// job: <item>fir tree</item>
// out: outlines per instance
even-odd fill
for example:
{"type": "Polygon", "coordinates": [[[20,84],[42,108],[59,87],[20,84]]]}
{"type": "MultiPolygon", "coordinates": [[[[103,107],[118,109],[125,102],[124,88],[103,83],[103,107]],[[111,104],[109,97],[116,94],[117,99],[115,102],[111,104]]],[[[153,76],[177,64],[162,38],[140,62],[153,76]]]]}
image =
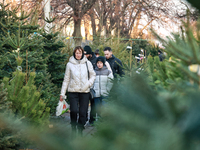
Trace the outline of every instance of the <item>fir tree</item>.
{"type": "MultiPolygon", "coordinates": [[[[57,101],[55,101],[55,98],[58,94],[58,90],[56,90],[55,85],[53,85],[51,76],[48,72],[48,65],[49,57],[53,54],[46,51],[47,55],[42,51],[45,50],[44,46],[46,41],[43,36],[41,36],[38,25],[32,25],[27,22],[26,19],[29,14],[25,15],[24,11],[19,18],[16,15],[17,10],[16,9],[11,12],[6,5],[4,8],[2,5],[2,15],[5,14],[2,18],[1,26],[2,24],[2,37],[0,41],[2,40],[2,47],[1,51],[2,55],[6,55],[8,57],[3,62],[0,79],[3,79],[4,76],[10,78],[17,67],[17,64],[15,59],[20,52],[20,56],[24,61],[21,63],[22,71],[23,72],[35,71],[35,84],[37,88],[41,87],[41,98],[50,106],[53,106],[53,109],[50,110],[55,112],[55,108],[57,104],[57,101]],[[54,100],[54,104],[49,105],[51,100],[51,104],[54,100]],[[11,19],[15,18],[15,20],[11,19]]],[[[59,41],[57,46],[53,46],[53,50],[55,47],[59,50],[59,41]]],[[[59,53],[60,57],[59,58],[59,62],[63,56],[59,53]]],[[[62,62],[58,65],[62,67],[62,62]]],[[[61,48],[63,43],[61,43],[61,48]]],[[[52,73],[54,72],[49,72],[52,73]]]]}
{"type": "MultiPolygon", "coordinates": [[[[45,70],[46,65],[46,61],[41,56],[43,52],[42,50],[43,46],[42,38],[41,36],[37,36],[33,33],[38,30],[39,26],[33,26],[29,25],[26,19],[30,14],[25,14],[22,10],[21,12],[21,16],[17,17],[16,13],[17,15],[18,8],[16,8],[12,11],[11,12],[8,8],[9,5],[5,6],[1,3],[0,15],[2,16],[0,22],[0,31],[1,35],[0,40],[1,48],[0,52],[2,55],[6,54],[8,59],[4,63],[4,67],[3,65],[2,69],[5,73],[1,77],[8,76],[6,77],[11,77],[13,71],[15,71],[17,66],[15,59],[16,52],[18,53],[20,50],[20,54],[23,59],[26,60],[26,51],[28,51],[28,57],[31,67],[30,69],[35,69],[36,71],[37,72],[41,70],[45,70]]],[[[22,63],[22,68],[26,68],[26,63],[22,63]]]]}
{"type": "Polygon", "coordinates": [[[44,45],[44,51],[43,56],[44,58],[48,58],[47,60],[47,64],[48,68],[47,70],[51,75],[51,79],[54,84],[59,88],[62,86],[64,71],[65,71],[67,56],[69,55],[61,53],[62,48],[66,47],[65,46],[65,45],[61,39],[59,39],[58,34],[59,34],[58,32],[54,33],[52,32],[48,34],[48,33],[45,32],[40,34],[45,38],[43,39],[44,45]]]}

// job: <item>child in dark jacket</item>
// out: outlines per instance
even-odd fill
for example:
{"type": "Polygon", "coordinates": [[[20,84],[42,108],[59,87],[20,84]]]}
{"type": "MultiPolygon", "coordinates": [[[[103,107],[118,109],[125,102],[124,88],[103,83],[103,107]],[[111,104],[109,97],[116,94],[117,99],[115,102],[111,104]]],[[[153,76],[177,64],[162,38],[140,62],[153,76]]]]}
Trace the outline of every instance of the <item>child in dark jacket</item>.
{"type": "Polygon", "coordinates": [[[107,67],[105,65],[105,61],[106,61],[105,57],[101,56],[99,56],[96,61],[96,65],[97,67],[95,68],[96,78],[93,87],[96,93],[94,100],[95,106],[95,110],[93,115],[95,116],[97,112],[97,115],[99,115],[99,110],[101,106],[103,98],[107,97],[112,87],[112,83],[111,80],[113,79],[113,75],[111,71],[107,69],[107,67]]]}

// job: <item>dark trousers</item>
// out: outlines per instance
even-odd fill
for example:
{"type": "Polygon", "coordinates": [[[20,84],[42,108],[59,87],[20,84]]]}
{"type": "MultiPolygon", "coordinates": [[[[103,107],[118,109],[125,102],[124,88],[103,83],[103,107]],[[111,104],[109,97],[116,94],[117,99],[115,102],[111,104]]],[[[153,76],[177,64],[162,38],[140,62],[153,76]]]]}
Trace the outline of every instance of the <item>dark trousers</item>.
{"type": "Polygon", "coordinates": [[[92,124],[95,120],[96,115],[95,110],[95,106],[94,99],[91,99],[90,97],[90,102],[91,106],[90,104],[91,108],[90,113],[90,118],[89,122],[92,124]]]}
{"type": "Polygon", "coordinates": [[[69,92],[68,97],[69,95],[70,107],[70,115],[72,128],[76,126],[77,124],[79,129],[84,129],[84,125],[86,121],[86,114],[88,110],[89,98],[89,93],[83,93],[69,92]],[[77,113],[79,113],[78,125],[77,123],[77,113]]]}
{"type": "Polygon", "coordinates": [[[100,110],[102,105],[102,101],[103,97],[98,97],[94,98],[94,104],[95,106],[94,111],[96,117],[96,113],[99,117],[100,115],[100,110]]]}

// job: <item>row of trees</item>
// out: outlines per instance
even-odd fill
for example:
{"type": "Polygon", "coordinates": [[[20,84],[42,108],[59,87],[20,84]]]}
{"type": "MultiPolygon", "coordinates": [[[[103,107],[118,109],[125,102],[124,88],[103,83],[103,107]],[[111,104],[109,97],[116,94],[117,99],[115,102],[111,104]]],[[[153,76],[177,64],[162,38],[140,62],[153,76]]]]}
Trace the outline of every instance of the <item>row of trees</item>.
{"type": "Polygon", "coordinates": [[[35,83],[36,87],[41,89],[41,93],[42,99],[46,100],[48,105],[52,108],[51,110],[52,114],[55,111],[57,95],[59,93],[59,89],[62,83],[65,65],[66,60],[68,55],[61,53],[62,49],[65,45],[62,39],[58,38],[58,33],[47,33],[36,23],[32,24],[26,19],[33,14],[32,13],[28,14],[21,10],[21,15],[17,17],[17,8],[13,10],[14,11],[9,10],[9,5],[0,4],[2,9],[0,11],[0,15],[1,19],[0,24],[0,33],[1,35],[0,40],[1,68],[0,81],[5,77],[12,78],[12,73],[17,69],[16,57],[20,56],[23,60],[20,66],[21,66],[23,72],[26,72],[27,76],[29,75],[31,71],[36,72],[35,83]]]}
{"type": "MultiPolygon", "coordinates": [[[[77,37],[76,40],[79,46],[81,41],[82,36],[81,31],[81,23],[83,23],[84,21],[86,38],[90,36],[89,28],[92,28],[93,39],[101,35],[102,30],[108,38],[114,30],[116,36],[120,37],[133,38],[150,38],[149,28],[166,27],[172,23],[177,24],[182,19],[186,17],[186,9],[190,8],[191,12],[191,19],[196,20],[198,17],[198,12],[192,8],[184,1],[178,2],[179,1],[174,2],[173,0],[152,0],[154,1],[146,0],[87,0],[89,1],[81,0],[51,0],[51,16],[52,18],[56,17],[54,24],[58,30],[63,32],[67,26],[73,22],[74,26],[73,37],[77,37]]],[[[28,19],[29,21],[34,20],[32,23],[38,20],[41,25],[44,24],[43,17],[44,19],[44,13],[43,9],[45,4],[41,1],[26,1],[26,0],[15,5],[23,4],[23,9],[28,8],[30,10],[34,10],[34,12],[28,19]]]]}
{"type": "Polygon", "coordinates": [[[132,38],[150,38],[143,34],[145,29],[148,33],[148,27],[154,28],[154,24],[157,24],[159,26],[165,26],[169,25],[169,22],[173,22],[177,23],[177,20],[183,17],[186,9],[187,9],[185,2],[183,3],[179,3],[169,0],[161,0],[157,1],[157,0],[152,1],[148,0],[96,0],[84,1],[80,0],[74,1],[69,0],[65,1],[59,1],[52,1],[53,5],[54,11],[57,15],[61,15],[64,18],[66,18],[64,22],[66,24],[73,20],[74,24],[74,28],[73,37],[82,37],[80,29],[81,21],[82,19],[86,25],[85,30],[86,34],[90,34],[89,33],[88,25],[91,23],[93,39],[100,35],[103,30],[109,38],[110,34],[114,29],[116,35],[121,37],[132,38]]]}

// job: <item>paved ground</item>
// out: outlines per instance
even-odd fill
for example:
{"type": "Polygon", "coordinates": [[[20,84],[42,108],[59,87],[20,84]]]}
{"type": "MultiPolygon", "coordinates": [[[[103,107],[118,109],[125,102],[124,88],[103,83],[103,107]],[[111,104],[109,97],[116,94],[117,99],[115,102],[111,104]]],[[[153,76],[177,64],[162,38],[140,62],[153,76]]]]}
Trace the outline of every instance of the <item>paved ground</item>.
{"type": "MultiPolygon", "coordinates": [[[[92,136],[96,130],[94,126],[90,126],[88,123],[85,127],[85,129],[83,131],[83,137],[88,136],[92,136]]],[[[66,113],[61,116],[62,117],[63,117],[64,124],[65,122],[67,126],[69,126],[70,129],[70,113],[66,113]]]]}

